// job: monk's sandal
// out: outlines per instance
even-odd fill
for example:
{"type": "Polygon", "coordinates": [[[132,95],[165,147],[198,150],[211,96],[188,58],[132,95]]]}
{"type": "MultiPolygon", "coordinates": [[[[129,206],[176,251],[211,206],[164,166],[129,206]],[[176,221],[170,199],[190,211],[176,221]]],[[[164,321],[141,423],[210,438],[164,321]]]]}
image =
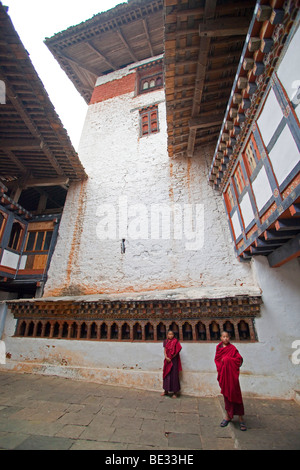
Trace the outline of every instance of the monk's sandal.
{"type": "Polygon", "coordinates": [[[231,420],[227,420],[223,419],[220,425],[222,427],[226,427],[229,423],[231,420]]]}

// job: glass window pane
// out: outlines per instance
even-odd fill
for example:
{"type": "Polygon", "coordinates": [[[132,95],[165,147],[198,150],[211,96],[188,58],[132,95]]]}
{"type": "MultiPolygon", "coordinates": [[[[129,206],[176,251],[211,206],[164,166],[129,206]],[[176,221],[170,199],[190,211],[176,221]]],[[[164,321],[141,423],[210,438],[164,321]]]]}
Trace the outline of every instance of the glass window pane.
{"type": "Polygon", "coordinates": [[[35,251],[41,251],[42,249],[44,234],[46,232],[38,232],[38,234],[36,244],[35,251]]]}
{"type": "Polygon", "coordinates": [[[22,229],[19,223],[18,222],[14,222],[12,228],[10,238],[8,245],[8,247],[14,250],[17,250],[21,235],[22,231],[22,229]]]}
{"type": "Polygon", "coordinates": [[[29,232],[28,239],[27,238],[27,243],[25,251],[33,251],[34,247],[35,238],[36,234],[36,232],[29,232]]]}
{"type": "Polygon", "coordinates": [[[46,235],[43,249],[44,251],[48,251],[49,250],[52,236],[53,231],[52,233],[52,231],[48,231],[47,233],[46,231],[46,235]]]}

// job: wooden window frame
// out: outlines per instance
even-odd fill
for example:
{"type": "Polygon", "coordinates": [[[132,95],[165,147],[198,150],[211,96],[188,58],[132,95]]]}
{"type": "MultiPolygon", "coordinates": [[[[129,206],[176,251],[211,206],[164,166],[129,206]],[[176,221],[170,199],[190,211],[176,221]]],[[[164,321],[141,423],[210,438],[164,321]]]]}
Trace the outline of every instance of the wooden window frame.
{"type": "Polygon", "coordinates": [[[245,176],[243,172],[242,166],[241,166],[240,162],[239,162],[235,170],[234,175],[234,179],[239,195],[242,193],[246,185],[245,176]]]}
{"type": "Polygon", "coordinates": [[[31,230],[33,231],[28,231],[25,246],[25,250],[23,251],[27,253],[42,252],[46,253],[48,252],[50,247],[46,250],[44,248],[45,243],[48,231],[52,233],[51,238],[52,239],[53,234],[53,230],[31,230]],[[27,248],[29,237],[31,233],[35,233],[35,236],[32,250],[27,250],[27,248]],[[40,233],[44,233],[42,243],[41,250],[36,250],[36,246],[38,238],[38,234],[40,233]]]}
{"type": "Polygon", "coordinates": [[[138,94],[142,94],[153,91],[159,89],[163,88],[163,72],[159,73],[158,73],[139,78],[138,90],[138,94]],[[155,84],[151,86],[151,82],[153,82],[154,80],[155,84]],[[148,85],[145,89],[144,86],[145,84],[149,84],[148,85]]]}
{"type": "Polygon", "coordinates": [[[2,214],[3,219],[0,229],[0,244],[2,240],[2,239],[5,229],[7,221],[7,214],[3,213],[5,212],[0,211],[1,216],[2,214]]]}
{"type": "Polygon", "coordinates": [[[144,137],[149,135],[158,133],[159,131],[158,108],[157,106],[149,106],[151,107],[144,108],[140,110],[140,137],[144,137]]]}
{"type": "Polygon", "coordinates": [[[243,153],[243,158],[249,177],[253,174],[257,167],[261,158],[253,135],[252,133],[247,144],[243,153]],[[249,154],[249,151],[247,151],[250,146],[251,157],[249,154]]]}
{"type": "Polygon", "coordinates": [[[234,199],[230,185],[229,185],[225,193],[227,209],[229,215],[230,214],[232,210],[235,206],[234,199]]]}
{"type": "Polygon", "coordinates": [[[11,230],[7,247],[8,249],[18,253],[21,251],[22,242],[23,242],[25,231],[25,226],[20,222],[18,220],[14,220],[11,230]],[[20,231],[18,237],[17,244],[15,248],[13,247],[15,242],[15,236],[13,240],[12,246],[10,246],[10,241],[13,228],[13,227],[16,223],[17,224],[20,226],[20,231]]]}
{"type": "Polygon", "coordinates": [[[164,84],[163,70],[163,66],[162,61],[150,64],[146,64],[142,66],[137,69],[136,94],[138,95],[146,93],[163,88],[164,84]],[[153,80],[155,84],[151,85],[151,83],[153,80]],[[145,89],[144,86],[147,83],[148,85],[145,89]]]}

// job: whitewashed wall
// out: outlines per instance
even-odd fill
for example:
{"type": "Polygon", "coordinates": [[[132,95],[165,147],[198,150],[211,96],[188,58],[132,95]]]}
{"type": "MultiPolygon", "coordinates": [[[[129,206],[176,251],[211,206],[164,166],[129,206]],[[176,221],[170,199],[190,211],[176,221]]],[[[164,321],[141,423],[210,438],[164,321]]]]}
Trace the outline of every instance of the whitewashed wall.
{"type": "MultiPolygon", "coordinates": [[[[60,227],[58,242],[52,259],[45,295],[133,292],[189,287],[225,289],[229,292],[235,287],[250,288],[260,286],[263,296],[262,316],[255,321],[259,342],[236,344],[244,359],[241,375],[242,393],[261,396],[291,398],[295,390],[300,388],[299,377],[300,365],[292,363],[294,341],[300,338],[299,315],[299,265],[297,259],[277,269],[270,269],[266,258],[256,258],[249,264],[240,263],[236,260],[221,197],[208,185],[207,176],[213,152],[203,148],[191,159],[169,159],[167,152],[166,115],[163,91],[157,91],[136,97],[131,93],[89,106],[78,154],[89,176],[86,182],[72,185],[69,191],[60,227]],[[128,205],[161,203],[170,204],[204,204],[204,246],[197,251],[185,250],[186,240],[139,240],[126,238],[126,254],[120,252],[120,239],[103,241],[96,237],[96,228],[100,218],[97,214],[102,204],[118,205],[120,196],[127,197],[128,205]],[[158,101],[160,133],[139,139],[138,108],[158,101]]],[[[1,368],[42,373],[161,391],[162,381],[162,343],[104,342],[14,338],[15,320],[8,314],[4,337],[7,352],[12,355],[1,368]]],[[[215,343],[183,343],[182,358],[183,367],[182,392],[195,395],[214,395],[219,393],[214,362],[215,343]]]]}
{"type": "MultiPolygon", "coordinates": [[[[57,246],[51,264],[44,296],[74,293],[87,293],[137,291],[197,286],[225,286],[254,285],[249,266],[238,263],[234,255],[222,201],[207,184],[207,171],[213,151],[203,151],[191,159],[170,160],[167,151],[166,112],[163,89],[138,96],[130,93],[89,106],[80,144],[79,155],[89,177],[85,183],[73,185],[69,191],[60,227],[57,246]],[[193,210],[200,204],[197,230],[204,235],[204,242],[198,250],[187,249],[187,239],[185,235],[180,239],[174,239],[173,229],[179,226],[171,222],[171,237],[167,239],[153,239],[151,231],[151,208],[156,204],[164,204],[167,209],[174,204],[183,209],[185,204],[192,204],[193,210]],[[122,229],[115,240],[101,240],[97,238],[97,225],[102,224],[101,207],[106,204],[112,204],[118,217],[120,200],[127,201],[129,226],[127,236],[122,229]],[[160,133],[139,138],[139,107],[158,103],[160,133]],[[126,254],[121,254],[121,238],[126,238],[126,254]],[[137,227],[146,207],[146,222],[137,227]],[[143,235],[147,221],[149,225],[148,240],[143,235]],[[141,239],[134,239],[140,227],[141,239]]],[[[110,74],[110,79],[120,78],[120,71],[110,74]]]]}

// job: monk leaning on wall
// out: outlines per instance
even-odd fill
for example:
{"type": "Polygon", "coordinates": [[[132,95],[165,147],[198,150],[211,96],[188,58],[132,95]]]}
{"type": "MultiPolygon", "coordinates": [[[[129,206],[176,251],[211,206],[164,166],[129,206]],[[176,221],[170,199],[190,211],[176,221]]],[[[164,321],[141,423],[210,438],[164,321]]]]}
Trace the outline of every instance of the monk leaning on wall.
{"type": "Polygon", "coordinates": [[[240,430],[245,431],[248,429],[243,421],[244,409],[243,401],[239,381],[239,376],[240,368],[243,362],[243,358],[239,353],[235,346],[230,343],[230,335],[226,332],[221,333],[221,342],[217,345],[215,357],[215,361],[218,374],[217,379],[219,383],[224,399],[227,416],[221,423],[221,427],[225,427],[232,420],[234,415],[239,415],[240,430]]]}

